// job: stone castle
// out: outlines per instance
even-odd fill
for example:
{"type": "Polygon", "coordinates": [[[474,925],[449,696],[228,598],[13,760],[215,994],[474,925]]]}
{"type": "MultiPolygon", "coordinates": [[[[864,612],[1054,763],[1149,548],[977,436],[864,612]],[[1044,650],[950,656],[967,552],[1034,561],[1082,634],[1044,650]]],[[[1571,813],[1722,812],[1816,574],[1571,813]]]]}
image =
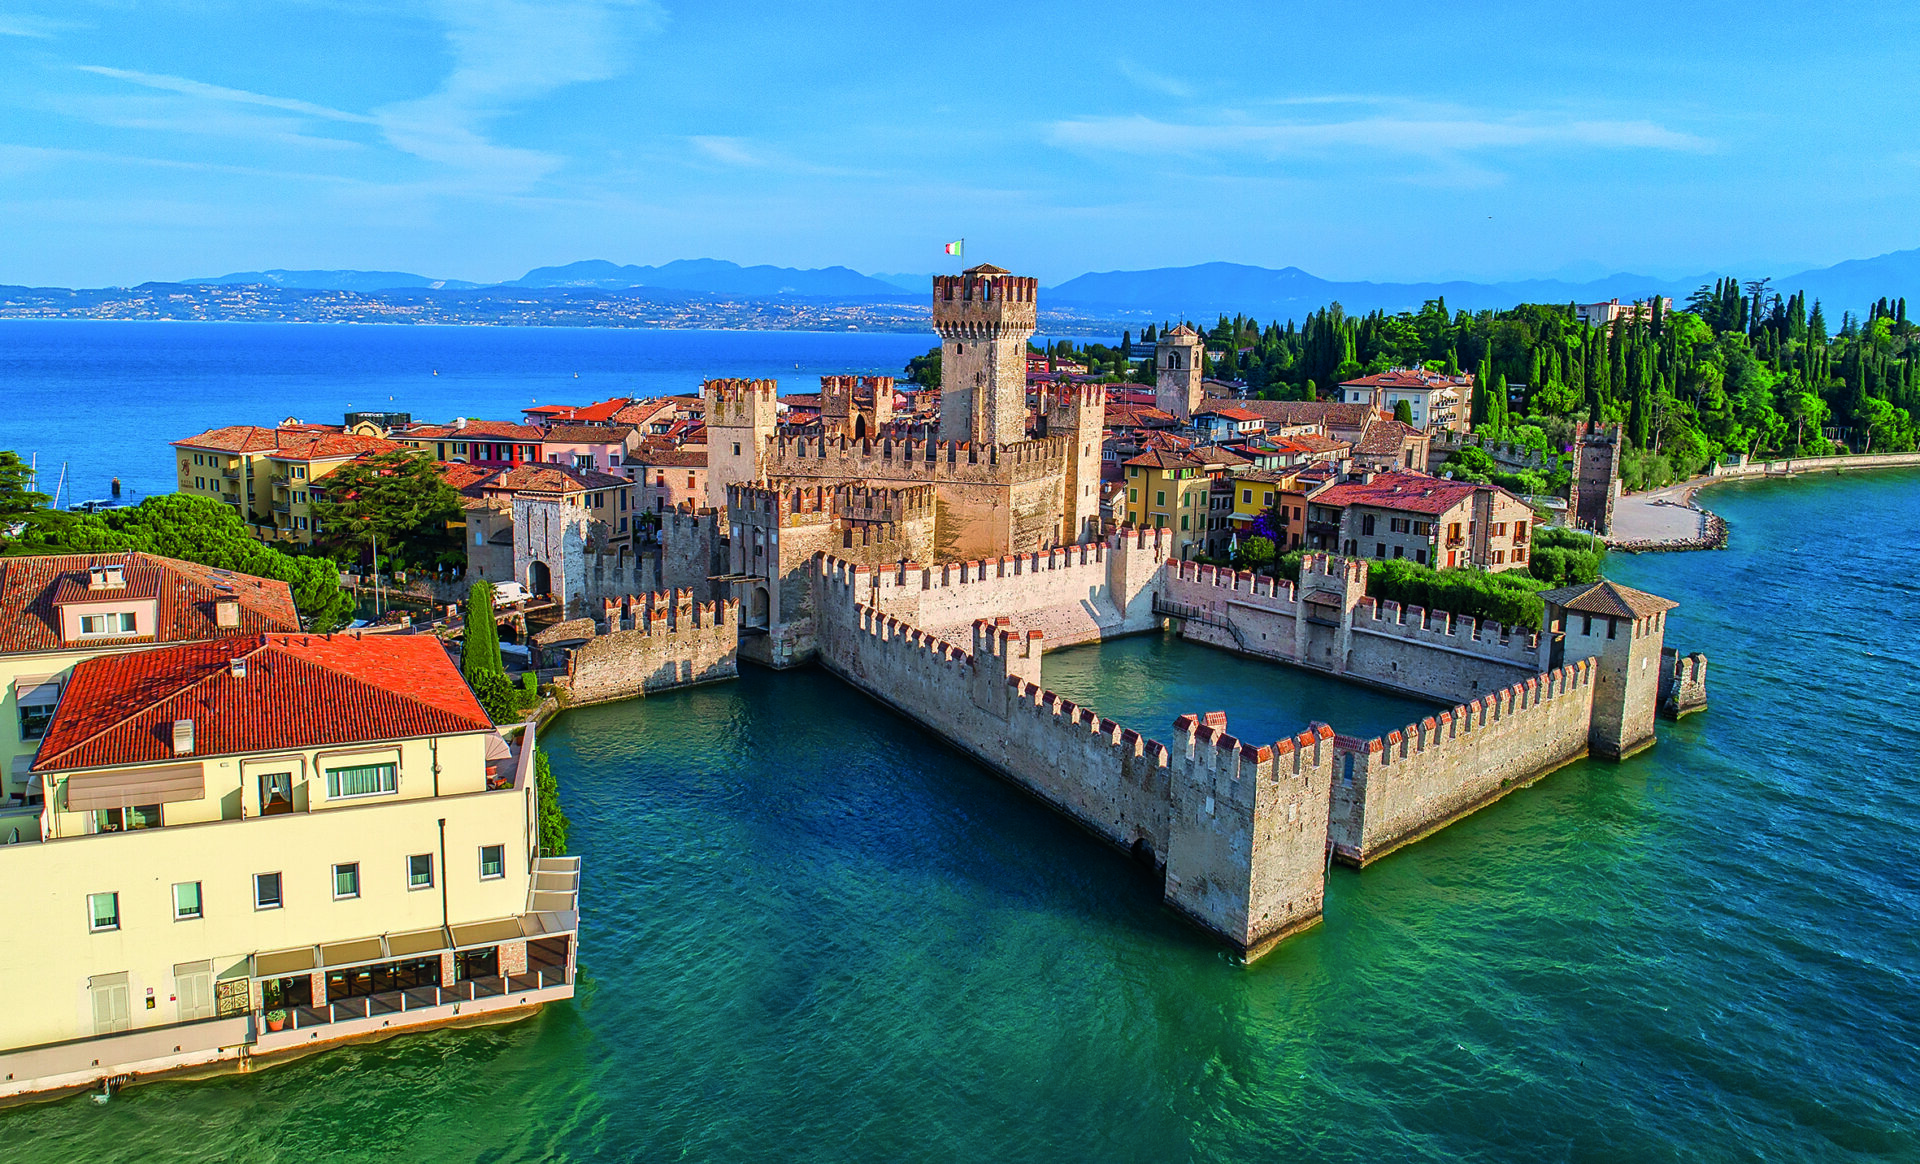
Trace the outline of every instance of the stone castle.
{"type": "MultiPolygon", "coordinates": [[[[1565,764],[1590,755],[1622,760],[1654,742],[1655,714],[1680,715],[1704,707],[1706,659],[1664,647],[1668,601],[1606,581],[1547,592],[1544,626],[1516,629],[1370,598],[1365,560],[1310,555],[1295,583],[1178,560],[1169,530],[1102,527],[1098,483],[1105,398],[1099,386],[1026,391],[1025,347],[1035,328],[1035,281],[982,265],[934,282],[934,326],[942,341],[941,409],[932,432],[893,415],[893,381],[884,377],[823,377],[818,427],[781,427],[771,380],[710,380],[703,386],[708,444],[707,508],[668,515],[655,561],[628,565],[617,594],[669,593],[605,603],[605,621],[568,632],[588,644],[568,676],[582,698],[610,698],[729,675],[739,658],[778,668],[814,663],[920,724],[1162,874],[1168,904],[1249,958],[1320,919],[1329,862],[1365,866],[1565,764]],[[1436,713],[1384,737],[1362,741],[1315,722],[1288,739],[1262,743],[1231,736],[1224,716],[1197,709],[1174,720],[1169,744],[1057,696],[1041,682],[1044,650],[1166,628],[1211,646],[1429,700],[1436,713]],[[670,627],[652,621],[656,607],[676,610],[670,627]]],[[[1176,416],[1196,408],[1202,336],[1175,328],[1156,354],[1157,394],[1176,416]]],[[[568,532],[525,514],[542,547],[568,553],[568,532]]],[[[1592,433],[1590,456],[1606,453],[1605,434],[1592,433]]]]}

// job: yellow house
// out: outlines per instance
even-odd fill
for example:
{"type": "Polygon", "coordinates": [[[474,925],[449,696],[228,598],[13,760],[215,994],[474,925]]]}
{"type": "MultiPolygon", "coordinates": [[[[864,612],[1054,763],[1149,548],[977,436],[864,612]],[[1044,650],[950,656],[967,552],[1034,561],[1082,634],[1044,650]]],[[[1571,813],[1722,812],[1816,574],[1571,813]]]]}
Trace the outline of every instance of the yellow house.
{"type": "Polygon", "coordinates": [[[132,552],[106,555],[68,555],[0,559],[0,703],[0,846],[40,839],[40,795],[29,770],[75,665],[88,659],[235,636],[299,631],[300,624],[287,584],[162,557],[132,552]]]}
{"type": "Polygon", "coordinates": [[[315,482],[357,457],[406,447],[394,441],[342,432],[337,427],[290,422],[275,428],[227,426],[173,442],[178,460],[178,492],[217,499],[233,507],[248,523],[252,534],[263,541],[312,545],[316,528],[312,510],[315,482]]]}
{"type": "Polygon", "coordinates": [[[1205,546],[1210,480],[1201,463],[1184,454],[1160,449],[1150,449],[1124,462],[1126,524],[1173,530],[1175,556],[1189,558],[1194,546],[1205,546]]]}
{"type": "Polygon", "coordinates": [[[40,843],[0,846],[0,878],[35,891],[14,895],[0,939],[0,996],[38,1004],[0,1008],[0,1097],[276,1054],[412,1026],[525,1010],[572,994],[578,862],[538,852],[530,727],[516,747],[493,728],[436,638],[264,634],[88,659],[75,667],[32,768],[47,790],[40,843]]]}

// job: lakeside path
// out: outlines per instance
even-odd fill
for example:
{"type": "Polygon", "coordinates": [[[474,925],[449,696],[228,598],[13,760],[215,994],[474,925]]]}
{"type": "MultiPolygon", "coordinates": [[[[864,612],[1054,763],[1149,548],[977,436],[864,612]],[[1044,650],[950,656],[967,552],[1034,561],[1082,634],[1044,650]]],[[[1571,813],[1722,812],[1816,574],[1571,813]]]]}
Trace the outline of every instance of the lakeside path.
{"type": "Polygon", "coordinates": [[[1920,452],[1789,459],[1747,464],[1642,493],[1621,495],[1614,504],[1613,531],[1606,539],[1609,545],[1632,553],[1723,548],[1728,534],[1724,520],[1698,504],[1694,496],[1705,486],[1731,481],[1792,478],[1814,473],[1833,473],[1920,467],[1920,452]]]}

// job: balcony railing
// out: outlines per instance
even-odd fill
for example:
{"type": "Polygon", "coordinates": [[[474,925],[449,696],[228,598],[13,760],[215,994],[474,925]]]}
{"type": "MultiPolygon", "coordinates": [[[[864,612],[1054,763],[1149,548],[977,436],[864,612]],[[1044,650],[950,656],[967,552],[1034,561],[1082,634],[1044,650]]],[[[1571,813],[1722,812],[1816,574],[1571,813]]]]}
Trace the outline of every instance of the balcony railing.
{"type": "Polygon", "coordinates": [[[285,501],[274,501],[270,503],[273,512],[284,515],[290,513],[290,503],[285,501]]]}
{"type": "Polygon", "coordinates": [[[236,480],[240,479],[243,475],[242,470],[238,467],[227,467],[220,470],[221,475],[227,479],[236,480]]]}
{"type": "MultiPolygon", "coordinates": [[[[447,986],[431,985],[345,998],[318,1006],[299,1006],[288,1009],[284,1029],[299,1030],[345,1021],[404,1014],[427,1009],[568,985],[572,982],[565,966],[538,965],[523,974],[474,978],[447,986]]],[[[265,1011],[255,1011],[256,1030],[269,1031],[265,1011]]]]}

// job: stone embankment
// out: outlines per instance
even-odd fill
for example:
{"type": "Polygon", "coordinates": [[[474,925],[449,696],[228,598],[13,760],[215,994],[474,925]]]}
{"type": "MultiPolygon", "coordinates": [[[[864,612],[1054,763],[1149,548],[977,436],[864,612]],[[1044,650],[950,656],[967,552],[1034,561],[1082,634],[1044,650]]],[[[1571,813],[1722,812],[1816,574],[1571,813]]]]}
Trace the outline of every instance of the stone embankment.
{"type": "Polygon", "coordinates": [[[1696,494],[1706,486],[1729,481],[1791,478],[1810,473],[1865,471],[1880,469],[1920,468],[1920,452],[1788,458],[1779,460],[1712,465],[1707,475],[1644,493],[1622,495],[1616,503],[1612,533],[1607,539],[1611,547],[1631,553],[1664,552],[1725,548],[1729,537],[1725,520],[1696,501],[1696,494]]]}

